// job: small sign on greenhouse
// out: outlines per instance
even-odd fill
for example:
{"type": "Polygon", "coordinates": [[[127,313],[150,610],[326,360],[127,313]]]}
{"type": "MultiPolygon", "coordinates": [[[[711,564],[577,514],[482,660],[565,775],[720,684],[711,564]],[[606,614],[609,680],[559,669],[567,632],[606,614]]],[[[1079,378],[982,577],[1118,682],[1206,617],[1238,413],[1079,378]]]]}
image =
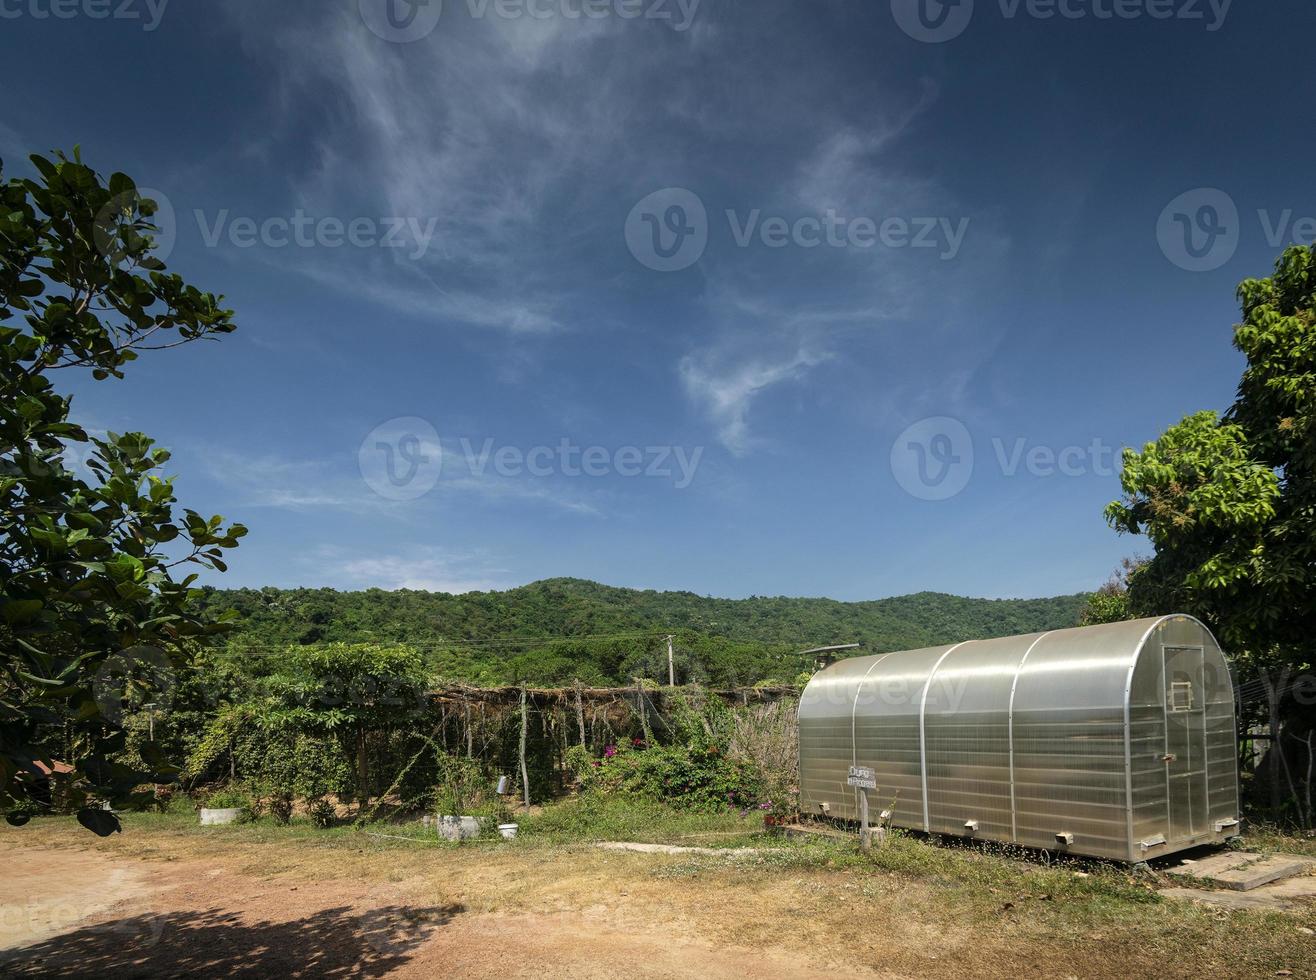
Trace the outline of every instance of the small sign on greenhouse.
{"type": "Polygon", "coordinates": [[[862,789],[875,790],[877,787],[875,770],[871,768],[852,766],[849,770],[847,781],[849,786],[862,789]]]}

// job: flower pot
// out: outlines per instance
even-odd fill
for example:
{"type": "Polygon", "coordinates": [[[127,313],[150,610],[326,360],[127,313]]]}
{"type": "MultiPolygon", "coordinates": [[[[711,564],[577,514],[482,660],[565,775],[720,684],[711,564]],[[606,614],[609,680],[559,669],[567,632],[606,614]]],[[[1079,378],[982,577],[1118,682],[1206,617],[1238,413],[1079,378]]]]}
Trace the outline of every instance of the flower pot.
{"type": "Polygon", "coordinates": [[[513,839],[517,836],[518,824],[513,823],[503,824],[498,825],[498,829],[501,836],[505,839],[509,840],[513,839]]]}
{"type": "Polygon", "coordinates": [[[238,822],[242,813],[242,808],[200,808],[200,825],[204,826],[232,824],[238,822]]]}

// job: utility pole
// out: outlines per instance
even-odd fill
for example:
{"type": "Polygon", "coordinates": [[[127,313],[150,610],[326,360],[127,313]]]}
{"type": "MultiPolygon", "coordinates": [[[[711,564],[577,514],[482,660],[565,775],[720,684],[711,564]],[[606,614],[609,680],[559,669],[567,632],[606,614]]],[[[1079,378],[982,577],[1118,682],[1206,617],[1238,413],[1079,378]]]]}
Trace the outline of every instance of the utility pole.
{"type": "Polygon", "coordinates": [[[669,634],[666,638],[669,673],[669,686],[675,687],[674,657],[673,644],[673,636],[669,634]]]}

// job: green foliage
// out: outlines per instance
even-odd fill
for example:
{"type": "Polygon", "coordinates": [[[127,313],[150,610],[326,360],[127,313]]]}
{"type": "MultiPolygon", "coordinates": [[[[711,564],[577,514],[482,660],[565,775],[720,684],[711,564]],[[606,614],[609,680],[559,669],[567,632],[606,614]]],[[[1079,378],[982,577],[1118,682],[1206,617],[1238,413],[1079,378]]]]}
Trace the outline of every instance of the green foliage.
{"type": "MultiPolygon", "coordinates": [[[[411,650],[362,644],[293,649],[272,659],[272,672],[252,685],[242,700],[216,709],[193,749],[185,771],[194,778],[202,776],[226,755],[233,770],[252,783],[260,796],[283,809],[294,796],[316,801],[330,795],[343,796],[354,790],[363,801],[369,796],[370,761],[376,747],[371,739],[426,720],[426,674],[420,657],[411,650]]],[[[406,750],[406,739],[389,747],[406,750]]]]}
{"type": "Polygon", "coordinates": [[[1079,617],[1077,625],[1086,626],[1120,622],[1137,618],[1129,598],[1129,581],[1147,565],[1146,559],[1126,558],[1117,572],[1096,592],[1090,595],[1079,617]]]}
{"type": "Polygon", "coordinates": [[[758,598],[731,600],[699,597],[693,594],[626,590],[573,579],[554,579],[499,593],[474,593],[460,596],[410,591],[337,592],[329,589],[203,590],[205,607],[217,614],[232,610],[240,626],[230,639],[230,652],[258,671],[263,654],[289,646],[344,642],[401,643],[421,650],[435,675],[483,685],[526,683],[532,686],[566,686],[577,680],[596,686],[631,685],[637,676],[667,683],[666,633],[674,632],[677,682],[717,687],[747,686],[768,678],[794,678],[813,667],[812,659],[797,656],[799,649],[829,642],[860,642],[874,652],[1060,628],[1073,624],[1085,596],[1029,600],[980,600],[928,593],[870,602],[845,603],[822,599],[758,598]]]}
{"type": "Polygon", "coordinates": [[[253,806],[253,798],[250,793],[238,786],[228,786],[216,790],[206,795],[204,807],[211,809],[238,809],[251,810],[253,806]]]}
{"type": "Polygon", "coordinates": [[[707,845],[710,840],[729,846],[741,842],[733,835],[744,834],[746,844],[751,834],[761,833],[763,826],[758,814],[723,808],[719,810],[676,809],[647,797],[634,798],[590,792],[546,807],[536,813],[518,815],[519,840],[541,842],[603,841],[670,842],[688,835],[707,845]]]}
{"type": "Polygon", "coordinates": [[[481,764],[473,760],[438,752],[438,779],[432,807],[436,814],[460,816],[482,816],[501,815],[504,809],[494,790],[492,777],[481,764]]]}
{"type": "Polygon", "coordinates": [[[336,814],[333,806],[325,798],[316,798],[308,801],[307,813],[312,823],[319,828],[326,829],[332,826],[336,819],[336,814]]]}
{"type": "Polygon", "coordinates": [[[742,808],[757,805],[763,793],[763,784],[757,773],[747,764],[729,759],[716,748],[691,748],[682,746],[618,747],[614,754],[595,761],[598,765],[586,770],[582,784],[585,790],[610,795],[621,794],[661,802],[677,809],[709,812],[730,807],[742,808]]]}
{"type": "Polygon", "coordinates": [[[32,157],[37,179],[0,179],[0,657],[0,807],[9,813],[41,804],[34,760],[77,762],[68,798],[97,816],[79,820],[101,832],[106,813],[91,805],[101,799],[122,806],[141,800],[133,787],[173,775],[159,745],[141,748],[148,767],[133,767],[118,757],[126,742],[119,720],[160,694],[187,663],[196,642],[222,629],[192,606],[194,574],[177,581],[172,571],[182,565],[224,571],[223,550],[236,547],[246,528],[187,510],[178,517],[172,479],[160,474],[170,455],[139,432],[92,437],[71,419],[71,398],[57,391],[50,377],[58,369],[86,370],[96,380],[119,377],[140,352],[213,337],[235,329],[221,299],[187,284],[152,255],[154,202],[141,197],[131,179],[118,172],[105,181],[75,156],[32,157]],[[71,446],[89,447],[85,466],[78,472],[67,462],[71,446]]]}
{"type": "Polygon", "coordinates": [[[335,644],[321,647],[292,648],[278,661],[278,671],[267,682],[274,702],[270,709],[271,717],[282,723],[330,735],[402,725],[424,714],[428,676],[421,655],[409,648],[368,644],[335,644]]]}
{"type": "Polygon", "coordinates": [[[1214,625],[1231,648],[1256,652],[1275,650],[1291,664],[1311,665],[1316,618],[1316,249],[1296,246],[1283,252],[1271,278],[1243,281],[1238,290],[1244,321],[1235,328],[1234,344],[1248,358],[1236,401],[1223,419],[1207,411],[1188,416],[1139,453],[1126,449],[1122,481],[1126,497],[1108,506],[1107,519],[1119,532],[1147,534],[1156,548],[1155,558],[1131,581],[1130,600],[1136,611],[1148,613],[1190,611],[1214,625]]]}

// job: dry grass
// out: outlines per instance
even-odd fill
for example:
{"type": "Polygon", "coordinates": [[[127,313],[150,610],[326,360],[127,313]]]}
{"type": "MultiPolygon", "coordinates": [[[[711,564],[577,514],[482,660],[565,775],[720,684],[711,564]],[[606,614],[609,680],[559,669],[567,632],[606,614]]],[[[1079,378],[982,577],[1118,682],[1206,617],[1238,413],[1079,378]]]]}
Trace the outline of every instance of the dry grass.
{"type": "Polygon", "coordinates": [[[1316,915],[1220,911],[1160,899],[1146,883],[1117,868],[1042,868],[999,856],[939,847],[904,837],[868,858],[844,842],[756,842],[767,850],[753,857],[672,856],[606,852],[557,832],[538,841],[531,835],[510,845],[437,846],[375,838],[347,831],[328,833],[257,826],[200,830],[179,819],[129,817],[124,834],[99,842],[68,821],[38,820],[25,829],[0,832],[0,849],[13,846],[94,849],[117,857],[159,861],[196,861],[250,877],[379,883],[426,905],[458,904],[475,914],[526,917],[525,928],[548,927],[563,916],[607,932],[675,937],[797,956],[844,971],[872,968],[908,976],[1261,977],[1289,969],[1295,977],[1316,975],[1316,939],[1299,930],[1316,925],[1316,915]]]}

